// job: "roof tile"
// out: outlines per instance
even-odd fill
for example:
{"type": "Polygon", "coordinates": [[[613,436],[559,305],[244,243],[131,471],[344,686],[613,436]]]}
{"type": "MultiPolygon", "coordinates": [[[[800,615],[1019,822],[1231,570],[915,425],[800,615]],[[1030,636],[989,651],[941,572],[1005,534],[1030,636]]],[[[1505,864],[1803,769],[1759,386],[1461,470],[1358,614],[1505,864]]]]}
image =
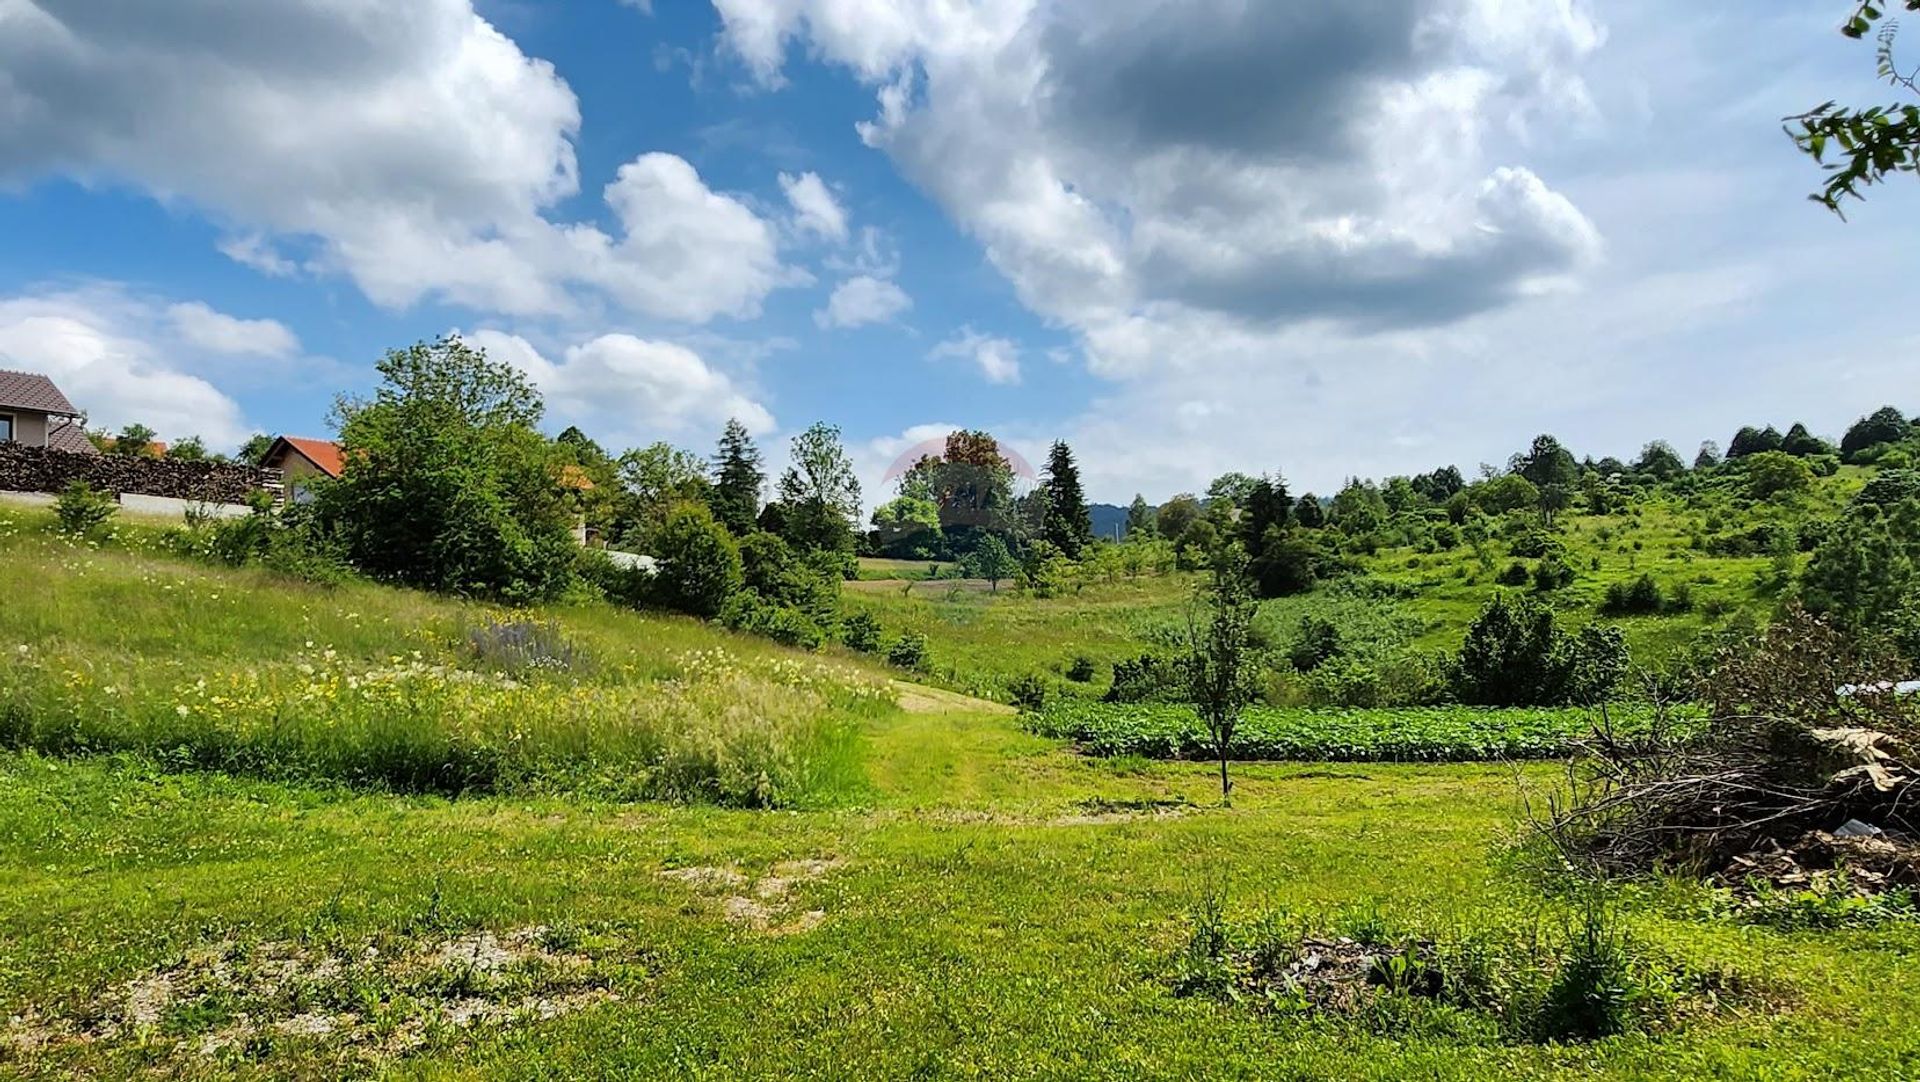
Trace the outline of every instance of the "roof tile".
{"type": "Polygon", "coordinates": [[[79,412],[49,378],[40,374],[9,370],[0,370],[0,408],[15,408],[68,416],[78,416],[79,412]]]}

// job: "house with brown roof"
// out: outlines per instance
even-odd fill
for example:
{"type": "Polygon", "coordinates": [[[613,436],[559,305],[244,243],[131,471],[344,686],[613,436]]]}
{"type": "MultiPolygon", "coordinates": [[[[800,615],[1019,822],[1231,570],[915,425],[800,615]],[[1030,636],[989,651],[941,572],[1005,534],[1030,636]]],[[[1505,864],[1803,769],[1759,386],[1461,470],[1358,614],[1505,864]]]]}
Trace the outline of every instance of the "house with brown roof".
{"type": "Polygon", "coordinates": [[[302,502],[311,498],[311,483],[316,479],[338,479],[343,472],[344,460],[340,445],[333,441],[281,435],[275,439],[258,464],[265,467],[280,470],[284,476],[285,490],[288,500],[302,502]]]}
{"type": "Polygon", "coordinates": [[[98,453],[84,431],[84,417],[48,377],[42,374],[0,369],[0,441],[87,454],[98,453]]]}

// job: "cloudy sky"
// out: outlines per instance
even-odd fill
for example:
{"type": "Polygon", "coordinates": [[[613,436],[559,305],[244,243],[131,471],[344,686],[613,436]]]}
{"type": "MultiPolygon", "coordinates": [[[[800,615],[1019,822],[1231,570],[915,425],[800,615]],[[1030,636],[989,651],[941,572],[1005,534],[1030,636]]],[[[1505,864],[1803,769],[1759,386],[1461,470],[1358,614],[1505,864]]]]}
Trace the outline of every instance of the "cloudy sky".
{"type": "Polygon", "coordinates": [[[1819,177],[1786,143],[1778,119],[1828,99],[1879,100],[1870,47],[1834,33],[1853,4],[1535,0],[428,0],[0,0],[0,366],[48,372],[102,426],[134,421],[230,447],[254,430],[324,436],[333,396],[365,389],[382,350],[453,330],[526,370],[545,392],[552,428],[576,422],[613,449],[662,439],[705,451],[731,415],[775,446],[816,419],[841,425],[874,490],[892,458],[956,425],[991,429],[1034,460],[1055,437],[1074,444],[1095,499],[1164,498],[1227,470],[1282,470],[1296,488],[1330,489],[1343,478],[1502,460],[1538,431],[1553,431],[1580,453],[1629,455],[1655,436],[1688,448],[1748,423],[1804,421],[1829,434],[1883,401],[1913,411],[1920,338],[1903,297],[1920,237],[1920,198],[1909,181],[1881,190],[1845,224],[1803,199],[1819,177]]]}

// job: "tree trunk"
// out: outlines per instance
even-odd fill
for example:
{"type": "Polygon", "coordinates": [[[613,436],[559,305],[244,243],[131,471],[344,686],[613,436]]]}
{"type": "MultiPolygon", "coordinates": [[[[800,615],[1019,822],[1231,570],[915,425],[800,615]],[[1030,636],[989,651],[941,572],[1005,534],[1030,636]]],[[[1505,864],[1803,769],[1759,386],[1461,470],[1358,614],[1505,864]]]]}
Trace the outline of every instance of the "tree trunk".
{"type": "Polygon", "coordinates": [[[1222,807],[1230,807],[1230,792],[1231,784],[1228,769],[1228,750],[1224,741],[1220,748],[1220,756],[1219,761],[1222,792],[1222,807]]]}

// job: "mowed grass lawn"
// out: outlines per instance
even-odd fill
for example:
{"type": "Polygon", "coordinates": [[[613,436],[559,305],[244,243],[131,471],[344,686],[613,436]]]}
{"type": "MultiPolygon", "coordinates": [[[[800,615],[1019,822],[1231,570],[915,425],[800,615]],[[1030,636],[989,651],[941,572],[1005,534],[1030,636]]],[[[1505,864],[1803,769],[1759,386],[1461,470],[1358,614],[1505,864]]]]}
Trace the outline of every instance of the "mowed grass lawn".
{"type": "MultiPolygon", "coordinates": [[[[409,791],[318,757],[299,777],[266,777],[258,759],[221,771],[167,745],[169,707],[156,718],[110,705],[109,678],[153,695],[183,693],[205,674],[261,670],[290,680],[327,650],[371,666],[419,649],[434,666],[477,672],[462,635],[489,610],[360,584],[329,592],[171,558],[137,534],[95,550],[52,541],[30,516],[0,528],[3,648],[27,647],[28,669],[0,667],[16,746],[0,753],[0,1077],[811,1078],[1905,1078],[1920,1073],[1920,930],[1909,924],[1797,934],[1733,923],[1695,889],[1646,883],[1615,900],[1630,937],[1704,969],[1724,967],[1769,993],[1662,1033],[1543,1045],[1442,1026],[1379,1030],[1342,1017],[1284,1016],[1173,991],[1173,973],[1197,902],[1222,893],[1234,918],[1283,909],[1318,923],[1358,906],[1418,935],[1496,926],[1561,937],[1576,902],[1524,876],[1509,859],[1524,807],[1560,781],[1557,765],[1248,764],[1237,767],[1234,808],[1222,809],[1210,765],[1085,756],[948,696],[917,696],[924,714],[781,681],[885,680],[863,661],[802,656],[690,623],[577,604],[530,614],[561,625],[597,662],[555,693],[587,695],[585,741],[551,742],[550,771],[492,791],[409,791]],[[654,731],[653,694],[705,689],[676,701],[674,763],[762,761],[702,736],[831,722],[833,774],[770,808],[724,807],[732,788],[659,800],[608,782],[660,769],[653,744],[609,762],[622,731],[654,731]],[[707,660],[724,650],[739,673],[716,683],[707,660]],[[79,725],[91,742],[64,742],[49,717],[79,725]],[[83,673],[69,692],[44,682],[47,671],[83,673]]],[[[1087,638],[1182,596],[1179,582],[1094,587],[1062,604],[1093,620],[1087,638]]],[[[212,717],[177,734],[227,733],[234,748],[269,747],[272,732],[212,717]]],[[[1017,622],[981,632],[976,649],[1034,650],[1017,622]]],[[[425,732],[464,724],[431,695],[425,732]]],[[[321,733],[329,715],[292,713],[321,733]]]]}
{"type": "Polygon", "coordinates": [[[1629,907],[1633,934],[1792,990],[1784,1007],[1696,1020],[1678,1033],[1552,1046],[1414,1034],[1371,1036],[1340,1020],[1265,1017],[1243,1007],[1173,995],[1168,979],[1190,907],[1203,892],[1224,887],[1233,913],[1284,906],[1309,915],[1365,903],[1405,926],[1436,928],[1491,919],[1557,921],[1555,904],[1498,871],[1497,853],[1516,820],[1516,774],[1499,766],[1244,767],[1232,811],[1210,807],[1213,781],[1202,764],[1119,764],[1078,759],[1001,718],[903,714],[868,724],[870,804],[821,812],[761,812],[573,800],[373,796],[10,753],[0,766],[0,1011],[42,1019],[84,1015],[209,943],[401,941],[539,926],[573,928],[593,958],[603,999],[547,1020],[441,1033],[400,1059],[358,1054],[270,1030],[251,1045],[202,1056],[196,1042],[232,1018],[159,1015],[151,1032],[17,1053],[0,1070],[102,1077],[144,1072],[213,1077],[390,1073],[406,1077],[577,1078],[1902,1078],[1920,1064],[1920,971],[1912,929],[1786,934],[1691,918],[1681,903],[1656,894],[1629,907]],[[828,869],[774,899],[770,926],[740,920],[735,899],[794,861],[828,869]]]}

